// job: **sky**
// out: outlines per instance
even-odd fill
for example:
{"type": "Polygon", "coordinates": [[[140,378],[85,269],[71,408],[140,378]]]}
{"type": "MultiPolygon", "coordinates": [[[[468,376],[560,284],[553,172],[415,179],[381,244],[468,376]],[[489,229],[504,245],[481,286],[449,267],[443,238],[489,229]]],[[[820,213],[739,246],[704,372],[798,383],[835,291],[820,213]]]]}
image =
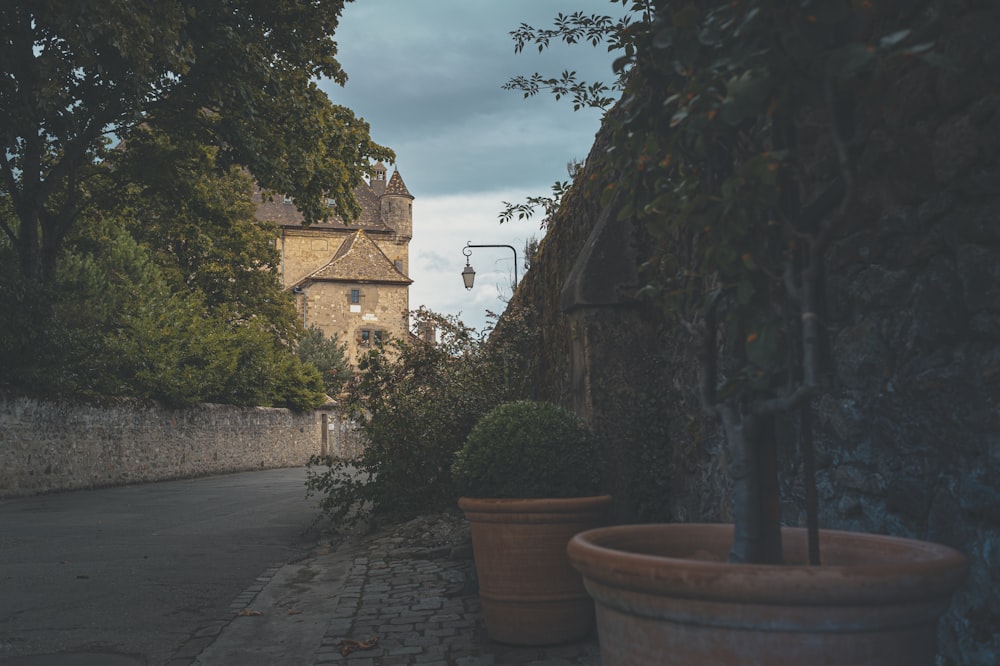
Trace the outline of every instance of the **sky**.
{"type": "Polygon", "coordinates": [[[603,46],[554,44],[540,55],[533,45],[516,55],[510,33],[521,24],[549,28],[556,14],[583,13],[620,16],[623,7],[608,0],[359,0],[347,3],[335,37],[340,62],[350,79],[343,88],[328,80],[320,84],[334,103],[348,107],[369,124],[373,140],[394,150],[399,173],[413,197],[413,239],[410,244],[410,309],[423,305],[435,312],[457,316],[466,324],[482,331],[487,322],[486,310],[501,313],[511,294],[515,255],[507,248],[472,249],[470,258],[477,275],[475,289],[466,292],[461,279],[465,244],[512,245],[517,252],[519,278],[523,276],[523,247],[530,236],[542,237],[538,212],[532,219],[498,223],[505,202],[520,203],[530,196],[548,196],[555,181],[568,180],[567,163],[586,158],[601,122],[601,110],[573,110],[572,103],[545,92],[526,100],[520,92],[501,89],[511,77],[539,72],[548,78],[570,69],[585,81],[613,82],[612,64],[615,57],[603,46]]]}

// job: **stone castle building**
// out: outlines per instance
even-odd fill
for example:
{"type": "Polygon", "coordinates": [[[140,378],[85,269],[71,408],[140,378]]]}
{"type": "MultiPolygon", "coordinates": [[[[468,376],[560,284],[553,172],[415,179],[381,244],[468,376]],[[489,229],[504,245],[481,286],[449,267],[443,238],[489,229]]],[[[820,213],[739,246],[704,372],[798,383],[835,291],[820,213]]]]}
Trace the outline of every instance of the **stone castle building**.
{"type": "Polygon", "coordinates": [[[354,191],[362,211],[357,219],[347,224],[336,214],[325,222],[305,226],[301,215],[288,197],[275,196],[270,202],[258,199],[257,218],[279,225],[280,233],[277,243],[281,258],[280,271],[284,287],[295,294],[298,311],[305,326],[317,326],[328,337],[335,335],[348,344],[348,356],[354,363],[367,348],[391,337],[402,338],[408,335],[409,291],[410,286],[408,245],[412,237],[412,197],[397,170],[387,181],[385,164],[374,165],[371,180],[354,191]]]}

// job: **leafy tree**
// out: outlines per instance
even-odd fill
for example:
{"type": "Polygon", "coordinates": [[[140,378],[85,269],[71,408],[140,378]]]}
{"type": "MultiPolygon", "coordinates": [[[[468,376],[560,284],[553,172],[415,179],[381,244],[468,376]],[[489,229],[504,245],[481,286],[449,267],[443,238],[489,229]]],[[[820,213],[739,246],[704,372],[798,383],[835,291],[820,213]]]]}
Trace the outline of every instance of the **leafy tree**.
{"type": "Polygon", "coordinates": [[[310,326],[298,341],[297,354],[301,361],[316,367],[323,377],[323,382],[327,395],[336,396],[340,394],[345,384],[353,375],[353,370],[347,355],[347,342],[341,342],[337,334],[327,338],[319,327],[310,326]]]}
{"type": "Polygon", "coordinates": [[[353,193],[372,159],[392,159],[392,152],[370,141],[368,126],[349,110],[332,104],[314,81],[321,75],[342,83],[347,79],[335,57],[336,45],[332,39],[344,1],[302,3],[294,0],[238,0],[210,4],[199,0],[111,1],[69,3],[52,0],[14,0],[0,4],[0,56],[5,74],[0,79],[0,114],[4,119],[0,169],[0,197],[8,203],[0,208],[0,227],[16,251],[20,273],[31,280],[54,281],[59,252],[87,205],[86,183],[99,172],[95,165],[106,156],[108,134],[128,141],[136,129],[146,124],[217,148],[219,163],[245,165],[265,190],[290,194],[310,222],[328,215],[324,197],[334,198],[339,213],[349,217],[359,212],[353,193]]]}
{"type": "Polygon", "coordinates": [[[125,220],[130,233],[146,248],[174,287],[200,293],[211,311],[235,323],[256,319],[267,323],[279,338],[292,342],[300,333],[292,297],[282,288],[278,271],[280,258],[275,241],[278,235],[276,226],[255,219],[254,184],[246,172],[240,168],[218,164],[218,149],[189,139],[173,137],[146,127],[134,131],[125,149],[117,151],[107,161],[115,176],[108,184],[101,204],[125,220]]]}
{"type": "MultiPolygon", "coordinates": [[[[646,286],[641,292],[690,333],[702,369],[698,389],[705,413],[720,420],[726,435],[734,495],[735,538],[730,557],[733,561],[774,562],[781,558],[775,418],[804,410],[821,386],[827,366],[824,318],[825,251],[856,215],[860,180],[865,176],[864,139],[880,131],[892,134],[891,119],[880,115],[886,72],[939,63],[933,42],[939,16],[928,1],[883,5],[845,0],[676,2],[653,0],[644,18],[616,34],[625,54],[615,65],[628,79],[621,103],[608,118],[613,148],[604,167],[604,204],[618,208],[620,219],[635,218],[642,223],[646,286]]],[[[555,36],[577,41],[588,20],[598,30],[608,23],[581,18],[551,31],[523,31],[543,49],[555,36]]],[[[555,83],[549,87],[558,96],[566,92],[555,83]]]]}
{"type": "Polygon", "coordinates": [[[322,404],[324,394],[318,370],[299,361],[288,344],[276,336],[272,323],[261,317],[236,320],[225,310],[213,311],[199,290],[177,289],[143,247],[128,232],[120,219],[89,213],[83,217],[62,251],[56,281],[50,286],[24,280],[13,270],[0,278],[0,295],[15,316],[0,323],[1,381],[47,394],[78,394],[100,396],[128,396],[155,399],[177,406],[202,402],[286,406],[304,410],[322,404]]]}
{"type": "Polygon", "coordinates": [[[853,217],[863,165],[859,158],[864,138],[885,120],[877,116],[882,79],[887,68],[933,60],[934,14],[923,1],[900,8],[859,7],[845,0],[677,3],[653,1],[654,17],[632,27],[627,55],[616,66],[631,69],[622,103],[610,122],[613,133],[604,204],[619,207],[621,218],[638,217],[647,235],[646,294],[692,333],[701,362],[700,396],[706,413],[721,420],[726,435],[734,493],[735,538],[730,559],[753,562],[780,560],[780,516],[776,478],[775,417],[805,408],[823,380],[825,357],[823,288],[825,249],[853,217]]]}

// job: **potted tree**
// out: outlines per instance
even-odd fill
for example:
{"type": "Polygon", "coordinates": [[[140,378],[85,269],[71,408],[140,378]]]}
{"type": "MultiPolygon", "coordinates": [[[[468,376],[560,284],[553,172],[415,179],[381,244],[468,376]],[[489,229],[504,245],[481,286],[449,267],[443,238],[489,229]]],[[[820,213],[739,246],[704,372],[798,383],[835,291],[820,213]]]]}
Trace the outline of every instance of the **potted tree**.
{"type": "Polygon", "coordinates": [[[570,412],[549,402],[515,401],[496,406],[477,423],[453,461],[452,476],[460,495],[459,504],[469,521],[485,624],[492,640],[519,645],[556,644],[580,639],[594,629],[594,604],[584,589],[581,576],[570,566],[565,548],[571,537],[581,531],[607,524],[612,497],[599,494],[601,469],[597,444],[591,432],[570,412]]]}
{"type": "Polygon", "coordinates": [[[965,558],[950,548],[907,539],[817,530],[814,491],[808,499],[809,528],[782,528],[777,479],[776,423],[780,420],[800,434],[807,488],[812,487],[809,402],[821,390],[828,365],[824,309],[826,260],[830,244],[859,216],[859,180],[865,176],[866,139],[883,127],[878,101],[886,69],[935,65],[933,46],[922,33],[921,11],[903,11],[875,17],[854,15],[853,3],[837,0],[787,3],[718,1],[698,3],[652,2],[656,18],[630,27],[629,61],[634,63],[624,101],[614,116],[610,176],[623,217],[639,219],[645,232],[645,295],[657,300],[690,336],[701,366],[697,390],[704,412],[721,422],[727,445],[735,525],[619,526],[588,531],[573,538],[568,553],[596,600],[604,664],[934,664],[936,623],[965,574],[965,558]]]}

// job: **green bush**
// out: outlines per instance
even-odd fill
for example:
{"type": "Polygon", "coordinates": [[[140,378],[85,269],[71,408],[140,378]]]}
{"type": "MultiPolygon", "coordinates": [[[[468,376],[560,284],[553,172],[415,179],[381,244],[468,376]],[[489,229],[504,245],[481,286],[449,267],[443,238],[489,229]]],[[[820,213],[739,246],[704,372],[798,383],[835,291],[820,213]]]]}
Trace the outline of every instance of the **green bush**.
{"type": "Polygon", "coordinates": [[[337,333],[328,338],[319,327],[312,325],[307,328],[298,342],[296,350],[297,355],[302,362],[310,364],[316,368],[320,373],[326,394],[332,397],[338,396],[344,388],[345,383],[352,378],[353,372],[348,355],[346,342],[341,342],[337,333]]]}
{"type": "Polygon", "coordinates": [[[308,493],[320,495],[320,508],[336,522],[350,522],[373,515],[389,520],[401,520],[453,505],[458,497],[450,475],[453,458],[478,420],[498,404],[524,397],[525,381],[530,369],[524,362],[524,348],[533,346],[537,330],[523,311],[508,311],[503,318],[508,332],[503,342],[486,340],[456,319],[422,309],[413,313],[416,331],[434,332],[433,341],[424,338],[394,339],[364,355],[359,365],[360,376],[348,386],[346,406],[366,439],[364,450],[356,460],[316,456],[309,462],[308,493]]]}
{"type": "Polygon", "coordinates": [[[522,400],[503,404],[490,411],[474,427],[461,450],[457,453],[452,468],[452,477],[461,495],[478,497],[505,498],[579,497],[597,494],[600,489],[601,462],[597,442],[590,430],[571,412],[551,403],[522,400]]]}
{"type": "Polygon", "coordinates": [[[0,383],[42,395],[124,396],[157,400],[172,406],[211,402],[240,405],[265,405],[307,410],[322,405],[326,396],[319,371],[296,356],[290,338],[299,324],[292,309],[288,320],[272,319],[250,311],[234,315],[230,306],[209,307],[205,293],[170,283],[145,248],[135,241],[118,218],[95,216],[80,223],[61,256],[58,273],[51,286],[25,280],[10,268],[17,259],[9,245],[0,239],[0,325],[0,383]]]}

